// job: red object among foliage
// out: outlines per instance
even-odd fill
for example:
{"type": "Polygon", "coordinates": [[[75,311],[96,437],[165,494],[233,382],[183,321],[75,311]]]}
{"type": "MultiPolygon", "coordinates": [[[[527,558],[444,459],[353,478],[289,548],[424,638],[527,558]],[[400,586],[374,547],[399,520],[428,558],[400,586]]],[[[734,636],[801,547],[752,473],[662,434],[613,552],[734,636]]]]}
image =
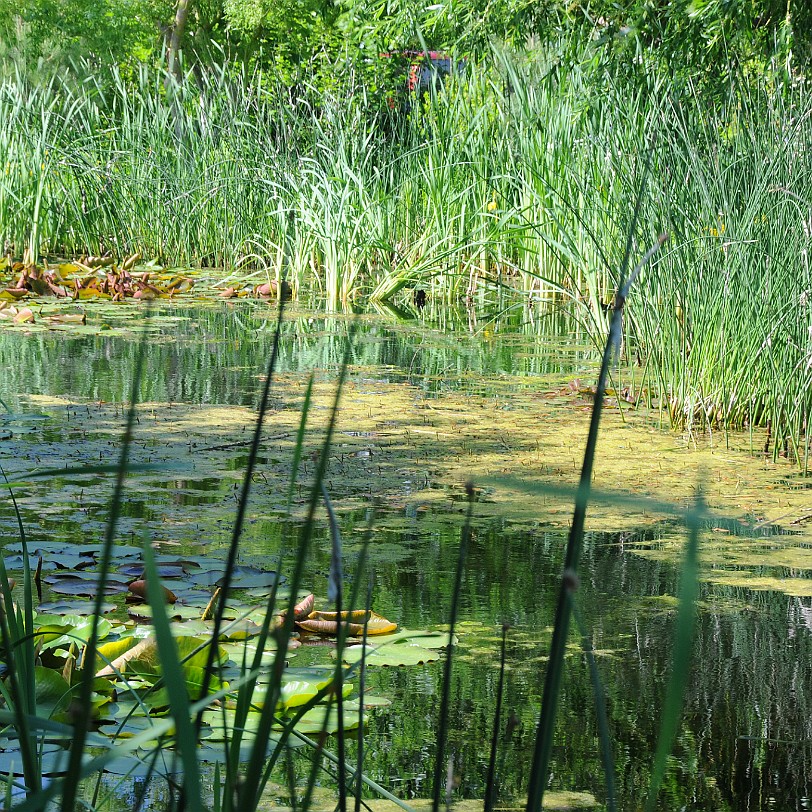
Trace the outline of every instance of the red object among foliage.
{"type": "MultiPolygon", "coordinates": [[[[396,53],[381,53],[382,58],[402,61],[405,65],[406,83],[406,89],[411,93],[429,90],[438,78],[441,81],[450,74],[462,72],[465,64],[464,60],[459,60],[456,64],[450,55],[439,51],[404,51],[396,53]]],[[[389,106],[394,108],[394,100],[389,98],[389,106]]]]}

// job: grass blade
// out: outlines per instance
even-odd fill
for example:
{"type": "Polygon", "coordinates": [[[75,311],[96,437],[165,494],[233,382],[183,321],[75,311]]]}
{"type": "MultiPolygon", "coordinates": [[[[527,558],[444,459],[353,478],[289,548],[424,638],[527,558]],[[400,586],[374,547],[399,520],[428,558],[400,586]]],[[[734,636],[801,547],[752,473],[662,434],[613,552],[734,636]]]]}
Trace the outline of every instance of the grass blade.
{"type": "Polygon", "coordinates": [[[698,569],[698,551],[703,502],[700,495],[694,510],[688,514],[688,541],[681,576],[678,612],[671,671],[663,710],[662,721],[646,805],[647,812],[656,810],[658,793],[665,775],[667,762],[679,724],[685,692],[689,676],[696,616],[696,604],[699,592],[698,569]]]}
{"type": "Polygon", "coordinates": [[[449,629],[449,638],[444,666],[443,683],[439,716],[433,786],[432,812],[439,812],[445,756],[445,746],[448,730],[448,717],[450,701],[451,678],[454,649],[454,635],[458,613],[463,574],[471,537],[471,524],[474,500],[474,486],[469,482],[465,485],[468,503],[465,521],[462,530],[450,612],[449,629]]]}

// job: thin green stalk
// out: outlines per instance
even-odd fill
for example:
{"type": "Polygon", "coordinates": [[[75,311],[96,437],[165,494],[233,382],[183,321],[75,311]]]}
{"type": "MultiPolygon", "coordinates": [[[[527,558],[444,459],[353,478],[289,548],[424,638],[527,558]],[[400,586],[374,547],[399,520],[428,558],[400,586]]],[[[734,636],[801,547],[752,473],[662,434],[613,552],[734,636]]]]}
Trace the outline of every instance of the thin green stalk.
{"type": "Polygon", "coordinates": [[[458,614],[460,596],[462,589],[463,575],[471,537],[471,525],[475,492],[473,484],[469,482],[465,485],[468,501],[465,522],[462,528],[450,609],[449,636],[444,666],[443,683],[436,741],[436,752],[433,782],[432,812],[439,812],[443,785],[442,778],[445,773],[445,748],[448,732],[448,718],[450,703],[451,677],[454,651],[454,636],[458,614]]]}
{"type": "Polygon", "coordinates": [[[680,578],[679,603],[670,677],[666,693],[659,736],[645,809],[650,812],[656,809],[659,791],[666,772],[667,762],[679,725],[685,693],[689,678],[699,591],[698,564],[699,535],[704,514],[702,497],[698,496],[696,506],[687,516],[688,540],[680,578]]]}

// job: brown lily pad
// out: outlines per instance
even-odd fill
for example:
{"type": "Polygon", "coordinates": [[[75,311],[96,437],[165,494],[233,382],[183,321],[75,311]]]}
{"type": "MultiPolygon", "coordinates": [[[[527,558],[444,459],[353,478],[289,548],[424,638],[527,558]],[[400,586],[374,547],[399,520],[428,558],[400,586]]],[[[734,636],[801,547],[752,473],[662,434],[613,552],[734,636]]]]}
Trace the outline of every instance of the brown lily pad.
{"type": "Polygon", "coordinates": [[[362,636],[366,627],[368,636],[390,634],[397,629],[398,625],[375,613],[362,610],[340,612],[313,612],[304,620],[297,621],[297,626],[303,630],[322,635],[337,635],[342,624],[350,636],[362,636]]]}
{"type": "MultiPolygon", "coordinates": [[[[131,597],[137,599],[147,601],[147,581],[142,579],[131,582],[128,587],[129,593],[128,599],[131,597]]],[[[164,594],[165,601],[170,604],[174,604],[177,600],[176,595],[170,590],[162,586],[164,594]]]]}

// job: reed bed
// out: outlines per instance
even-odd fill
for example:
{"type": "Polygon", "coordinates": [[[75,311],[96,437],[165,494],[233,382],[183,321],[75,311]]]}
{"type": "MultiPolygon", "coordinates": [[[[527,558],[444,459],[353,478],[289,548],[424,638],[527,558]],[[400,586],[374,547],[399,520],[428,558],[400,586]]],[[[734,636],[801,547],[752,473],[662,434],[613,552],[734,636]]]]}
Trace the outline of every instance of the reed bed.
{"type": "Polygon", "coordinates": [[[422,286],[433,300],[477,304],[503,284],[528,299],[568,303],[598,345],[604,332],[624,236],[630,230],[630,203],[645,159],[653,169],[634,238],[640,248],[663,229],[673,235],[668,248],[643,276],[641,297],[626,310],[626,355],[637,370],[634,396],[656,403],[673,424],[691,429],[770,427],[769,454],[790,454],[806,465],[812,358],[812,292],[807,258],[812,222],[809,101],[802,85],[779,84],[772,76],[712,99],[688,88],[674,89],[642,71],[636,81],[616,79],[609,66],[563,44],[521,62],[501,52],[446,84],[442,92],[412,100],[408,114],[370,91],[350,71],[330,90],[284,87],[265,75],[237,76],[225,69],[174,86],[159,72],[144,70],[131,82],[117,75],[35,85],[19,74],[0,83],[0,229],[6,253],[21,257],[139,252],[174,265],[204,265],[287,279],[295,289],[321,292],[334,309],[356,299],[405,300],[413,287],[422,286]]]}

